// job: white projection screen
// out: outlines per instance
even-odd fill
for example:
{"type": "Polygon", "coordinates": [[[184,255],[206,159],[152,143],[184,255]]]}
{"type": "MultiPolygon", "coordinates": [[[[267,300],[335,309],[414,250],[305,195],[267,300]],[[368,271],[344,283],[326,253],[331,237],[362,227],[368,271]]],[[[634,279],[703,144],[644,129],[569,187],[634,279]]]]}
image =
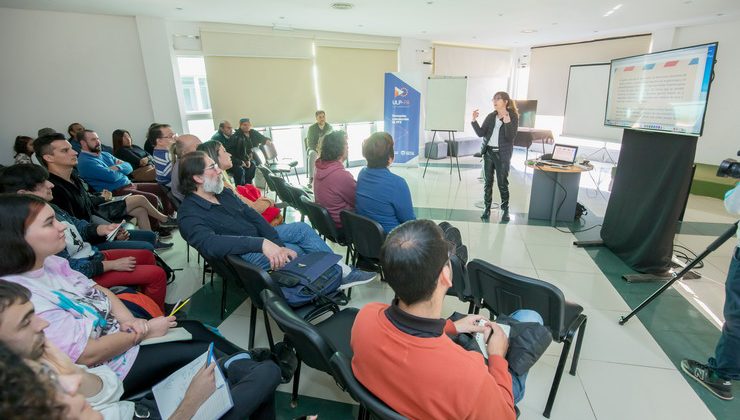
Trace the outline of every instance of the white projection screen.
{"type": "Polygon", "coordinates": [[[569,78],[566,97],[563,131],[562,136],[591,140],[621,143],[623,128],[608,127],[604,125],[607,96],[609,83],[610,67],[609,63],[594,64],[574,65],[570,66],[569,78]]]}
{"type": "Polygon", "coordinates": [[[425,115],[425,130],[452,131],[464,132],[465,126],[466,105],[467,93],[467,77],[450,77],[440,76],[438,77],[429,77],[427,84],[427,95],[425,105],[426,114],[425,115]]]}

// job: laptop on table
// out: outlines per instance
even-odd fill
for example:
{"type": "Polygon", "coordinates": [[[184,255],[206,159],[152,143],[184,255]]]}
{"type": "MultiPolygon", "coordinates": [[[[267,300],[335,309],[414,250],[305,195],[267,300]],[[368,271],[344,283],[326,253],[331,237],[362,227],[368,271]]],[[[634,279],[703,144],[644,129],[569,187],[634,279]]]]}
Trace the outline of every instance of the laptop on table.
{"type": "Polygon", "coordinates": [[[553,150],[552,157],[548,159],[542,159],[541,162],[548,165],[559,167],[564,167],[569,166],[574,164],[577,156],[578,146],[574,146],[559,144],[555,144],[553,150]]]}

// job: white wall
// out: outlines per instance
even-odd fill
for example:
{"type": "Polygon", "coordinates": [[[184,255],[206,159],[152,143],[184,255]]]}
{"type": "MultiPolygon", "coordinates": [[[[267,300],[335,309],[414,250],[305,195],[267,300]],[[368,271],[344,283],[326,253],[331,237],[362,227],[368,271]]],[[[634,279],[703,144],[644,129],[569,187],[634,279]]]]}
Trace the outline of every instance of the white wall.
{"type": "Polygon", "coordinates": [[[16,135],[22,134],[35,137],[39,128],[51,127],[63,133],[70,122],[78,122],[97,131],[104,142],[110,144],[112,131],[117,128],[125,128],[131,131],[136,143],[143,143],[145,132],[154,116],[148,90],[136,22],[133,17],[125,17],[11,9],[1,8],[0,16],[0,74],[2,78],[0,96],[0,138],[3,143],[0,162],[6,164],[12,162],[12,144],[16,135]]]}
{"type": "Polygon", "coordinates": [[[740,79],[737,74],[740,64],[740,20],[729,22],[676,28],[674,37],[673,48],[682,47],[711,42],[718,41],[717,62],[715,66],[715,78],[710,89],[703,136],[699,138],[695,162],[718,165],[724,158],[735,157],[740,145],[740,139],[736,134],[740,126],[737,122],[738,118],[738,110],[737,103],[740,92],[740,79]]]}

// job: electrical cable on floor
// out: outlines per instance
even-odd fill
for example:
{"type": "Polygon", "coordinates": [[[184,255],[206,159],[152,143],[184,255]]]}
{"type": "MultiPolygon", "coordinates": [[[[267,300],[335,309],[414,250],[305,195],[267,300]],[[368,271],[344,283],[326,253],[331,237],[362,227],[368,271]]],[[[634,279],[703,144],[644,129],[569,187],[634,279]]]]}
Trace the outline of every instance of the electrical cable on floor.
{"type": "MultiPolygon", "coordinates": [[[[686,265],[690,264],[694,260],[697,258],[697,254],[690,249],[682,245],[674,244],[673,250],[673,254],[675,255],[677,259],[684,261],[686,265]],[[678,249],[682,249],[688,252],[692,257],[685,253],[677,250],[678,249]]],[[[704,268],[704,262],[700,261],[693,269],[699,269],[704,268]]]]}
{"type": "MultiPolygon", "coordinates": [[[[568,193],[565,187],[561,183],[557,181],[557,178],[552,176],[549,172],[545,171],[541,171],[544,173],[556,184],[563,190],[564,196],[557,208],[555,215],[556,220],[559,213],[563,205],[567,198],[568,193]]],[[[576,231],[570,230],[566,231],[556,226],[553,227],[560,232],[570,234],[584,232],[603,225],[598,224],[588,228],[579,230],[574,230],[576,231]]]]}

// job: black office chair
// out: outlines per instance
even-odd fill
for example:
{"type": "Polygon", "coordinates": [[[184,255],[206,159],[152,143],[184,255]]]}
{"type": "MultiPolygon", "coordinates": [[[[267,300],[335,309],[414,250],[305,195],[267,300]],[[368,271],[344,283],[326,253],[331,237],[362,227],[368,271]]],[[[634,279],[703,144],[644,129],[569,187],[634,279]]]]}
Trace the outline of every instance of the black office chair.
{"type": "Polygon", "coordinates": [[[586,325],[587,318],[580,305],[566,301],[561,290],[555,286],[542,280],[531,278],[513,273],[478,259],[475,259],[468,264],[468,276],[474,298],[493,314],[508,315],[519,309],[530,309],[538,312],[544,320],[544,325],[550,329],[554,341],[564,343],[543,416],[549,418],[574,336],[578,333],[570,371],[570,375],[575,375],[586,325]]]}
{"type": "Polygon", "coordinates": [[[356,316],[359,311],[357,308],[346,308],[315,324],[311,324],[298,315],[287,303],[284,299],[270,290],[263,290],[261,296],[266,311],[284,333],[284,340],[296,350],[298,361],[298,365],[293,378],[293,386],[291,404],[292,408],[297,405],[301,366],[302,362],[315,369],[331,374],[332,372],[329,361],[333,354],[338,351],[347,354],[353,354],[350,345],[351,329],[356,316]]]}
{"type": "Polygon", "coordinates": [[[369,218],[347,210],[341,210],[340,215],[346,240],[351,245],[352,265],[356,266],[359,264],[361,268],[375,271],[380,273],[382,281],[383,275],[380,263],[380,251],[386,236],[382,226],[377,222],[369,218]]]}
{"type": "Polygon", "coordinates": [[[213,277],[214,273],[218,274],[222,279],[222,292],[220,302],[220,317],[222,320],[225,318],[227,291],[229,281],[235,282],[239,285],[238,276],[232,267],[222,259],[214,258],[208,258],[204,257],[203,281],[205,281],[206,266],[210,270],[211,276],[211,286],[213,283],[213,277]]]}
{"type": "Polygon", "coordinates": [[[315,202],[311,200],[306,196],[302,196],[301,199],[306,214],[313,228],[317,231],[319,235],[341,246],[347,247],[347,251],[344,263],[349,264],[350,250],[350,245],[346,240],[343,232],[340,232],[330,215],[327,209],[315,202]]]}
{"type": "MultiPolygon", "coordinates": [[[[256,327],[257,311],[260,310],[264,311],[264,303],[260,294],[264,290],[271,290],[276,296],[284,297],[278,284],[273,281],[268,272],[261,268],[247,262],[238,255],[229,255],[226,260],[234,270],[236,274],[236,280],[247,292],[251,298],[249,341],[249,348],[253,348],[255,339],[256,327]]],[[[294,308],[294,312],[304,320],[311,321],[329,312],[339,312],[339,307],[333,302],[322,302],[316,304],[303,306],[299,308],[294,308]]],[[[264,316],[265,327],[267,335],[271,350],[274,346],[274,343],[268,319],[264,316]]]]}
{"type": "Polygon", "coordinates": [[[296,209],[301,215],[301,222],[304,221],[307,214],[306,208],[302,200],[303,197],[310,198],[309,194],[304,189],[296,187],[290,184],[286,183],[285,188],[286,188],[290,198],[290,206],[296,209]]]}
{"type": "Polygon", "coordinates": [[[260,147],[265,158],[266,159],[262,162],[272,171],[279,174],[287,180],[288,176],[292,170],[294,172],[299,185],[300,185],[300,181],[297,170],[298,161],[292,158],[279,159],[277,151],[273,142],[264,144],[260,147]]]}
{"type": "Polygon", "coordinates": [[[275,174],[271,170],[263,165],[258,165],[257,168],[260,172],[264,178],[267,186],[267,192],[271,191],[275,192],[275,200],[278,200],[277,190],[273,181],[270,176],[275,174]]]}
{"type": "Polygon", "coordinates": [[[276,190],[277,195],[283,203],[288,204],[283,210],[283,218],[286,219],[287,215],[287,206],[292,207],[301,213],[301,220],[302,222],[306,216],[301,211],[302,205],[300,202],[299,193],[306,194],[303,190],[291,186],[282,178],[273,174],[269,176],[276,190]]]}
{"type": "Polygon", "coordinates": [[[447,290],[447,295],[456,297],[461,301],[469,304],[468,314],[478,313],[479,303],[475,299],[471,290],[466,266],[457,255],[452,255],[450,259],[452,271],[452,287],[447,290]]]}
{"type": "Polygon", "coordinates": [[[330,365],[332,369],[332,374],[340,387],[350,394],[354,400],[360,403],[360,409],[358,420],[369,420],[373,417],[382,420],[406,420],[406,418],[398,413],[374,395],[357,380],[352,371],[350,360],[347,356],[340,352],[336,352],[330,359],[330,365]]]}

